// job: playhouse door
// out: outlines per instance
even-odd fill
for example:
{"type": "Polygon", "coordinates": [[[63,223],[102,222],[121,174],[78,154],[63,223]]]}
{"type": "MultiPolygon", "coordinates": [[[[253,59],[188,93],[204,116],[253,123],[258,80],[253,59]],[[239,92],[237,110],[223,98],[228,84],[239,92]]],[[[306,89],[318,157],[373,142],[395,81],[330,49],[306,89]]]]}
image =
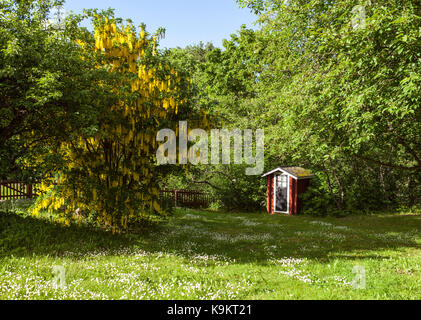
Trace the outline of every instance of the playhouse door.
{"type": "Polygon", "coordinates": [[[275,179],[275,212],[284,213],[288,213],[288,176],[286,175],[278,175],[275,179]]]}

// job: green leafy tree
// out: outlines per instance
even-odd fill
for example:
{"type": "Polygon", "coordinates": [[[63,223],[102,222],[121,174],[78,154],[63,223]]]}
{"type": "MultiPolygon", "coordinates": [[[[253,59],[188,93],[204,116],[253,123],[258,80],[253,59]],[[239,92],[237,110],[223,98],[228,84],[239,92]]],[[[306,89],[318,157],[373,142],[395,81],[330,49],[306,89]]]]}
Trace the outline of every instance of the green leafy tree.
{"type": "MultiPolygon", "coordinates": [[[[97,85],[99,79],[103,79],[107,76],[103,71],[95,69],[96,59],[94,55],[86,55],[75,40],[84,39],[89,35],[88,31],[77,26],[83,16],[69,16],[61,29],[47,22],[53,6],[61,5],[63,1],[35,0],[10,1],[2,0],[0,5],[0,178],[35,178],[43,175],[45,167],[55,166],[54,162],[36,162],[33,156],[48,150],[47,145],[60,141],[74,139],[82,131],[96,130],[98,106],[109,98],[103,89],[97,85]]],[[[49,156],[53,161],[54,155],[49,156]]]]}
{"type": "MultiPolygon", "coordinates": [[[[192,76],[194,97],[195,104],[213,116],[212,128],[224,128],[255,129],[259,128],[254,121],[255,115],[259,114],[259,98],[256,94],[255,86],[258,81],[260,70],[265,67],[259,63],[261,49],[264,44],[260,42],[258,33],[244,26],[235,34],[231,35],[230,39],[223,42],[224,49],[216,48],[208,44],[174,49],[170,51],[170,58],[180,66],[186,66],[192,76]]],[[[173,175],[180,178],[171,180],[174,186],[186,188],[199,188],[213,194],[213,198],[222,206],[229,209],[256,210],[262,207],[264,200],[264,180],[251,176],[245,176],[245,165],[206,165],[191,167],[187,176],[184,172],[174,172],[173,175]]]]}
{"type": "Polygon", "coordinates": [[[415,204],[420,198],[419,182],[421,169],[420,82],[421,59],[420,52],[420,5],[418,1],[332,1],[314,0],[310,1],[240,0],[238,4],[248,7],[259,14],[262,35],[266,40],[262,62],[265,67],[260,77],[258,96],[264,100],[264,107],[256,122],[265,123],[267,152],[269,156],[277,158],[282,162],[292,162],[311,166],[317,172],[322,194],[330,194],[330,204],[339,209],[377,209],[394,204],[415,204]]]}

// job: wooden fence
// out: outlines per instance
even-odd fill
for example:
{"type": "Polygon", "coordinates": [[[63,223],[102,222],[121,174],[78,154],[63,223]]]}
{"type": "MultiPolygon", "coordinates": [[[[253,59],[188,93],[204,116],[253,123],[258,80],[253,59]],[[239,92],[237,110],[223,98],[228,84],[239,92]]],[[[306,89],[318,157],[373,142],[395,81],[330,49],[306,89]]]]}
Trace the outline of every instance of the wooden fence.
{"type": "Polygon", "coordinates": [[[32,184],[28,184],[17,181],[0,181],[0,200],[6,200],[27,199],[31,199],[37,197],[36,190],[36,186],[32,184]]]}
{"type": "MultiPolygon", "coordinates": [[[[208,207],[212,201],[211,196],[203,192],[184,190],[163,190],[159,193],[162,199],[173,202],[176,207],[191,207],[195,208],[204,207],[208,207]]],[[[28,184],[17,181],[0,181],[0,200],[32,199],[37,197],[37,189],[35,184],[28,184]]]]}
{"type": "Polygon", "coordinates": [[[203,192],[196,191],[182,190],[175,190],[171,191],[165,190],[161,190],[161,197],[166,200],[173,202],[176,207],[192,207],[196,208],[201,207],[209,207],[212,200],[210,195],[203,192]]]}

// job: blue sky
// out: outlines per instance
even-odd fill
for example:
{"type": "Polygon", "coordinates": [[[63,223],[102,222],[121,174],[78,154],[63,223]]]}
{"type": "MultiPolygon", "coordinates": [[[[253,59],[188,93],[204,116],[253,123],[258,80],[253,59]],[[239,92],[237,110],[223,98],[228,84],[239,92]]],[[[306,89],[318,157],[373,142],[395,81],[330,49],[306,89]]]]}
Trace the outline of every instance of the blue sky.
{"type": "Polygon", "coordinates": [[[84,8],[95,8],[106,9],[110,7],[115,9],[115,15],[124,19],[131,18],[136,26],[143,22],[146,24],[149,32],[154,32],[158,27],[162,27],[166,29],[166,37],[160,41],[160,47],[185,47],[186,45],[197,44],[201,41],[205,43],[209,41],[216,46],[222,47],[222,39],[228,39],[231,34],[236,32],[243,23],[251,28],[254,27],[253,23],[257,18],[247,9],[243,9],[239,8],[235,0],[119,0],[67,0],[64,6],[67,12],[72,11],[76,13],[81,13],[84,8]]]}

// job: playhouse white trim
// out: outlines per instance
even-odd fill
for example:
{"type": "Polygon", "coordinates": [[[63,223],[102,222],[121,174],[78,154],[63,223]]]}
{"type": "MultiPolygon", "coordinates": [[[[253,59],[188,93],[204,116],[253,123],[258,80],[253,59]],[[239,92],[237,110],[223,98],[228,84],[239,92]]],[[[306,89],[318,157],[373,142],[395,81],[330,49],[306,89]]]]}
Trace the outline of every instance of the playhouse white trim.
{"type": "Polygon", "coordinates": [[[280,167],[277,168],[269,172],[262,175],[262,178],[270,175],[275,173],[276,172],[280,172],[284,174],[297,180],[300,180],[312,178],[314,175],[302,177],[297,176],[288,172],[280,167]]]}
{"type": "Polygon", "coordinates": [[[274,175],[273,184],[273,207],[274,213],[280,213],[289,214],[290,204],[290,181],[289,177],[292,175],[284,174],[280,174],[278,175],[274,175]],[[281,175],[286,175],[287,177],[287,210],[285,211],[276,211],[276,194],[277,188],[276,184],[277,180],[277,176],[283,176],[281,175]]]}

